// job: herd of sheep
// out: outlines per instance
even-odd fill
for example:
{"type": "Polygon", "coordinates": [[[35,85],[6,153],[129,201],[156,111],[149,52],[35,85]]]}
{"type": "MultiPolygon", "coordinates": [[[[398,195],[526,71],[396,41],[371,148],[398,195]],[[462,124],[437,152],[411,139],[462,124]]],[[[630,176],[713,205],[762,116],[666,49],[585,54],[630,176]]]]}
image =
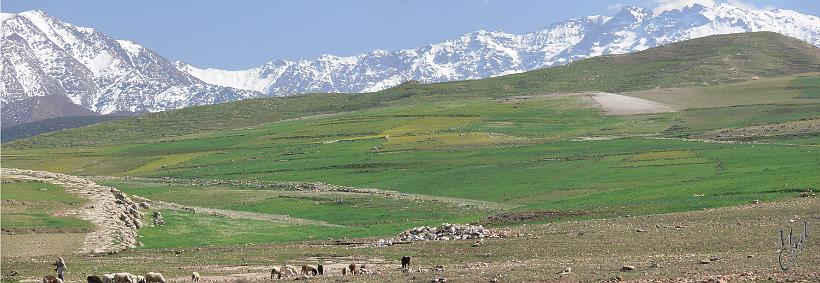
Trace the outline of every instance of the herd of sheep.
{"type": "MultiPolygon", "coordinates": [[[[91,275],[87,277],[87,283],[164,283],[167,281],[162,274],[154,272],[150,272],[142,276],[124,272],[119,273],[105,274],[101,276],[91,275]]],[[[290,265],[286,265],[279,267],[273,267],[270,274],[271,279],[293,278],[299,276],[307,278],[310,276],[317,276],[325,274],[325,267],[321,264],[316,266],[308,265],[304,265],[298,270],[296,266],[290,265]]],[[[344,276],[350,275],[369,274],[371,273],[364,264],[351,264],[342,268],[340,273],[344,276]]],[[[43,283],[63,283],[61,279],[51,275],[43,277],[43,283]]],[[[410,257],[406,256],[402,258],[402,268],[405,269],[409,268],[410,257]]],[[[200,278],[198,271],[191,274],[191,282],[198,282],[200,278]]]]}

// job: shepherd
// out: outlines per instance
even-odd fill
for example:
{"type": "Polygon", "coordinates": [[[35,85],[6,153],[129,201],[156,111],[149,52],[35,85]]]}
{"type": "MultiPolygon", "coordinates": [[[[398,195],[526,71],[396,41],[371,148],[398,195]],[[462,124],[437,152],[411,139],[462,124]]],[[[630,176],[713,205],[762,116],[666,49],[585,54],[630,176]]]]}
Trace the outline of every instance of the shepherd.
{"type": "Polygon", "coordinates": [[[64,276],[64,274],[67,269],[66,263],[62,257],[58,257],[58,258],[54,265],[55,265],[55,270],[58,274],[58,278],[64,281],[65,281],[64,276]]]}

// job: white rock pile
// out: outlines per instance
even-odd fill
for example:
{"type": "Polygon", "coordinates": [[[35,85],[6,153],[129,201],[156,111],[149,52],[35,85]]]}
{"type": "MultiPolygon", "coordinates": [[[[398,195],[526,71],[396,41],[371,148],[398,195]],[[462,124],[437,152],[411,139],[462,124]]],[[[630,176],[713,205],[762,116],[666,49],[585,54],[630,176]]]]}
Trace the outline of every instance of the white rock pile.
{"type": "Polygon", "coordinates": [[[388,239],[381,239],[374,244],[377,246],[389,246],[399,242],[428,241],[468,240],[473,239],[495,238],[508,237],[513,235],[508,231],[498,231],[486,228],[482,225],[460,224],[451,224],[445,223],[437,227],[424,226],[412,228],[401,233],[396,237],[388,239]]]}

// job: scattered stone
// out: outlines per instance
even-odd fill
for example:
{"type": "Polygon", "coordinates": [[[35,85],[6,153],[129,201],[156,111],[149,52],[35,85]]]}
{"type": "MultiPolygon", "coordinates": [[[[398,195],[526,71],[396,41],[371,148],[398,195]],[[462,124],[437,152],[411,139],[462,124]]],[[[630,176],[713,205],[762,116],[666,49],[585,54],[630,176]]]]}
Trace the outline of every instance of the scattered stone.
{"type": "Polygon", "coordinates": [[[698,263],[703,264],[710,264],[711,262],[710,260],[706,259],[704,260],[702,260],[698,263]]]}
{"type": "Polygon", "coordinates": [[[505,230],[493,230],[485,228],[483,225],[473,225],[449,224],[445,223],[438,227],[434,227],[424,226],[412,228],[399,234],[397,237],[386,239],[380,239],[374,244],[377,246],[390,246],[397,242],[430,241],[467,240],[472,239],[481,240],[485,238],[503,238],[507,237],[520,236],[520,234],[505,230]]]}
{"type": "Polygon", "coordinates": [[[302,274],[302,275],[299,276],[294,279],[295,280],[307,280],[311,278],[307,275],[302,274]]]}
{"type": "Polygon", "coordinates": [[[434,267],[433,271],[440,272],[440,271],[444,271],[444,266],[442,265],[438,265],[434,267]]]}
{"type": "Polygon", "coordinates": [[[755,199],[753,202],[753,204],[759,204],[762,202],[758,199],[755,199]]]}
{"type": "Polygon", "coordinates": [[[625,265],[620,268],[621,273],[622,272],[628,272],[636,270],[636,267],[631,265],[625,265]]]}
{"type": "Polygon", "coordinates": [[[650,268],[660,268],[662,267],[658,262],[654,262],[654,261],[650,263],[650,268]]]}
{"type": "Polygon", "coordinates": [[[151,222],[153,226],[163,226],[165,225],[165,221],[160,211],[154,211],[152,215],[153,218],[151,222]]]}
{"type": "Polygon", "coordinates": [[[572,274],[572,270],[571,267],[568,267],[563,270],[563,271],[559,273],[559,275],[564,276],[572,274]]]}
{"type": "Polygon", "coordinates": [[[638,228],[634,231],[639,232],[646,232],[644,229],[638,228]]]}
{"type": "Polygon", "coordinates": [[[144,202],[144,201],[139,203],[139,206],[144,209],[150,209],[150,204],[148,202],[144,202]]]}

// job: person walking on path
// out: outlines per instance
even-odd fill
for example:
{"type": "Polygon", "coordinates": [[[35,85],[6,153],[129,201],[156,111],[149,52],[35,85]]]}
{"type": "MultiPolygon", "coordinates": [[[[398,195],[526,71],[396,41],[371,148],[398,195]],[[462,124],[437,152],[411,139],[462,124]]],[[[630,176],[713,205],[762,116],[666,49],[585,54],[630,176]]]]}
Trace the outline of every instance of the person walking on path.
{"type": "Polygon", "coordinates": [[[58,257],[57,261],[55,263],[55,271],[57,272],[58,276],[61,280],[65,281],[64,276],[64,274],[67,269],[67,267],[63,258],[62,257],[58,257]]]}

